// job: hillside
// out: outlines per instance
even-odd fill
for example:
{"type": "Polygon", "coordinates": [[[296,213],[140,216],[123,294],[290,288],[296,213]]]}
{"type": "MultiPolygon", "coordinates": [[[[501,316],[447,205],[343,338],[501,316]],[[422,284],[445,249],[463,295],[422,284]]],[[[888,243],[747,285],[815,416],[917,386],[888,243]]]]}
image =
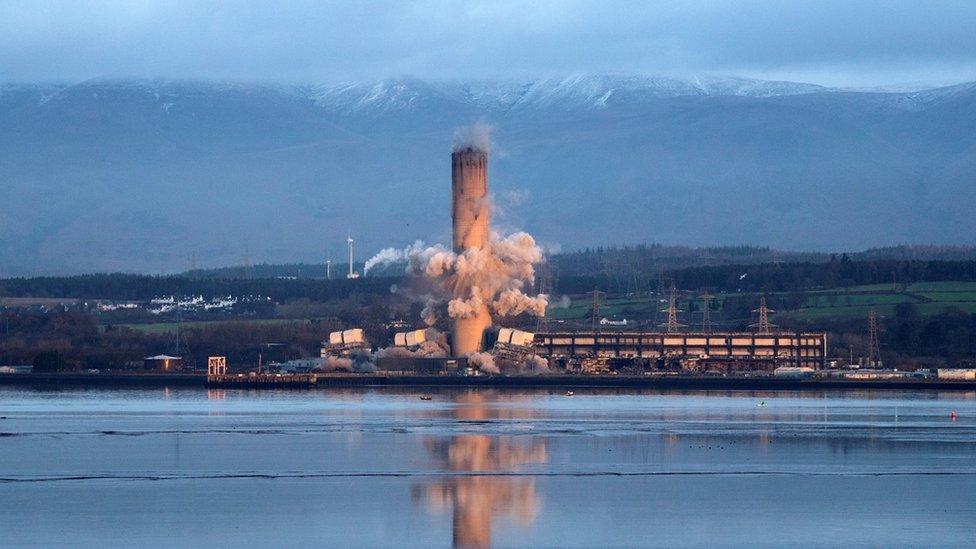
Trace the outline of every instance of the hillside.
{"type": "Polygon", "coordinates": [[[209,82],[96,80],[70,85],[6,84],[0,92],[0,276],[101,271],[178,272],[187,269],[194,254],[200,267],[244,263],[312,263],[344,257],[344,236],[353,231],[359,256],[369,256],[382,247],[449,239],[449,150],[457,127],[483,120],[495,127],[491,182],[497,205],[496,226],[529,230],[553,250],[575,250],[603,244],[653,242],[691,246],[748,244],[783,249],[818,251],[858,249],[907,243],[973,244],[976,224],[969,205],[976,168],[976,83],[910,93],[849,92],[806,84],[735,79],[677,80],[637,76],[588,75],[523,82],[439,83],[403,78],[374,82],[303,86],[209,82]]]}

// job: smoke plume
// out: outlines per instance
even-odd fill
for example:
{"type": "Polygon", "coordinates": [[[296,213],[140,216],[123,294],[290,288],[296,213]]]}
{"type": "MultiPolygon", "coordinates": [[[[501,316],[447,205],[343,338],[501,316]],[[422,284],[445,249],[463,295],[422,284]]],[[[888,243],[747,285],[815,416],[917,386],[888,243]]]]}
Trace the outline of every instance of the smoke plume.
{"type": "Polygon", "coordinates": [[[348,372],[371,373],[377,370],[370,353],[366,351],[359,351],[352,354],[348,357],[327,357],[324,362],[322,368],[326,372],[348,372]]]}
{"type": "Polygon", "coordinates": [[[364,276],[373,268],[377,266],[385,266],[401,262],[406,262],[410,254],[417,250],[422,249],[424,245],[422,241],[417,240],[412,245],[403,249],[391,248],[385,248],[369,259],[365,263],[363,271],[364,276]]]}
{"type": "Polygon", "coordinates": [[[476,352],[468,355],[468,365],[476,368],[485,373],[495,374],[499,374],[500,370],[495,363],[495,357],[491,354],[487,352],[476,352]]]}
{"type": "Polygon", "coordinates": [[[326,372],[334,372],[338,371],[353,372],[353,362],[350,358],[342,357],[327,357],[324,362],[323,369],[326,372]]]}
{"type": "Polygon", "coordinates": [[[427,301],[424,314],[426,322],[435,319],[439,307],[451,318],[468,318],[476,313],[485,304],[494,316],[512,316],[524,313],[540,316],[544,316],[548,301],[547,295],[530,296],[525,293],[525,286],[534,279],[534,264],[543,260],[543,252],[530,234],[519,232],[503,238],[492,232],[488,246],[456,253],[440,245],[416,247],[407,254],[409,259],[407,271],[410,275],[424,277],[434,282],[437,293],[427,301]]]}
{"type": "Polygon", "coordinates": [[[483,151],[488,151],[491,147],[491,142],[490,135],[493,129],[491,125],[483,122],[479,122],[470,126],[459,128],[455,131],[453,139],[453,152],[467,148],[472,148],[483,151]]]}
{"type": "Polygon", "coordinates": [[[415,348],[397,347],[390,347],[379,350],[376,356],[380,358],[440,358],[447,357],[450,352],[446,334],[431,328],[426,329],[426,340],[415,348]]]}

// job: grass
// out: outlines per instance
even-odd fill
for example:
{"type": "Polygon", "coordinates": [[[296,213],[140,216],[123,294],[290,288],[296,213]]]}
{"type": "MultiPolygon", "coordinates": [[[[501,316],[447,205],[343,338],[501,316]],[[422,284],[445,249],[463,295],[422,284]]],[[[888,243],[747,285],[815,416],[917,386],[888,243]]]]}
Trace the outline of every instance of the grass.
{"type": "Polygon", "coordinates": [[[878,291],[877,285],[861,287],[860,293],[853,288],[848,292],[837,292],[836,296],[823,295],[827,292],[816,292],[809,295],[804,307],[796,311],[785,312],[780,316],[808,320],[831,318],[867,317],[872,308],[881,316],[893,315],[895,305],[902,303],[912,303],[920,315],[932,315],[942,313],[946,308],[954,307],[969,313],[976,313],[976,283],[962,282],[938,282],[910,285],[905,293],[892,291],[889,284],[887,292],[878,291]]]}
{"type": "Polygon", "coordinates": [[[962,282],[948,281],[946,282],[936,282],[918,283],[909,285],[909,291],[918,293],[921,292],[961,292],[976,293],[976,282],[962,282]]]}
{"type": "MultiPolygon", "coordinates": [[[[970,313],[976,313],[976,283],[962,282],[937,282],[910,285],[906,290],[896,289],[890,284],[882,284],[809,292],[804,306],[796,311],[781,311],[777,317],[804,320],[814,320],[832,318],[866,318],[872,308],[881,316],[893,316],[895,305],[902,303],[912,303],[920,314],[927,315],[939,314],[949,307],[954,307],[970,313]]],[[[667,306],[656,298],[617,298],[601,301],[601,316],[618,318],[638,316],[646,317],[667,306]]],[[[591,299],[575,299],[567,309],[550,308],[549,317],[556,320],[575,320],[588,318],[592,304],[591,299]]],[[[687,301],[682,301],[681,308],[687,309],[687,301]]],[[[743,296],[750,294],[738,293],[729,295],[743,296]]],[[[722,294],[717,297],[723,299],[728,296],[722,294]]]]}
{"type": "MultiPolygon", "coordinates": [[[[303,319],[283,319],[276,318],[272,319],[244,319],[224,320],[202,321],[186,321],[182,323],[182,329],[198,328],[208,326],[230,323],[271,324],[281,324],[293,322],[307,322],[303,319]]],[[[151,334],[155,334],[171,332],[175,332],[178,324],[174,322],[165,322],[161,323],[141,324],[123,324],[117,325],[151,334]]]]}
{"type": "Polygon", "coordinates": [[[920,300],[910,295],[905,294],[887,293],[882,294],[870,293],[862,294],[853,293],[841,295],[813,295],[808,297],[803,308],[831,308],[861,306],[871,306],[890,305],[907,302],[918,303],[920,300]]]}
{"type": "Polygon", "coordinates": [[[871,309],[874,309],[879,316],[891,316],[894,312],[894,304],[886,304],[875,306],[865,304],[861,305],[828,307],[805,307],[798,310],[785,312],[776,316],[775,318],[788,318],[802,320],[814,320],[830,318],[841,318],[860,317],[867,318],[871,309]]]}
{"type": "Polygon", "coordinates": [[[976,314],[976,302],[972,301],[967,302],[937,302],[923,303],[916,306],[917,311],[921,314],[926,315],[938,314],[943,312],[946,308],[951,307],[956,308],[968,313],[976,314]]]}
{"type": "MultiPolygon", "coordinates": [[[[652,313],[667,305],[659,303],[657,299],[647,298],[614,298],[601,300],[600,309],[601,316],[608,317],[627,316],[628,313],[652,313]]],[[[568,308],[550,308],[548,313],[550,318],[557,320],[567,320],[587,318],[591,314],[593,302],[589,299],[578,299],[572,301],[568,308]]]]}
{"type": "Polygon", "coordinates": [[[888,283],[878,284],[844,287],[840,287],[818,290],[808,291],[807,294],[842,294],[855,293],[878,292],[890,292],[895,291],[901,287],[888,283]]]}
{"type": "MultiPolygon", "coordinates": [[[[933,282],[910,285],[904,293],[889,284],[869,285],[808,292],[804,306],[797,311],[782,311],[776,317],[814,320],[830,318],[867,318],[870,310],[875,309],[880,316],[893,316],[895,304],[904,303],[913,303],[920,314],[927,315],[939,314],[949,307],[955,307],[970,313],[976,313],[976,282],[933,282]]],[[[636,297],[602,299],[601,304],[601,316],[611,318],[653,317],[655,313],[666,308],[666,304],[656,298],[636,297]]],[[[548,315],[553,320],[575,320],[588,318],[591,312],[592,302],[589,298],[573,299],[567,308],[549,308],[548,315]]],[[[191,328],[228,322],[243,322],[265,324],[295,322],[295,319],[249,319],[245,320],[193,321],[183,322],[183,328],[191,328]]],[[[149,333],[175,332],[176,323],[166,322],[153,324],[122,324],[127,327],[149,333]]],[[[716,297],[721,300],[729,296],[745,296],[749,293],[720,294],[716,297]]],[[[682,299],[681,308],[687,309],[687,302],[682,299]]]]}
{"type": "Polygon", "coordinates": [[[976,292],[960,291],[956,292],[942,291],[926,291],[924,292],[915,292],[915,294],[934,301],[946,301],[963,302],[976,301],[976,292]]]}

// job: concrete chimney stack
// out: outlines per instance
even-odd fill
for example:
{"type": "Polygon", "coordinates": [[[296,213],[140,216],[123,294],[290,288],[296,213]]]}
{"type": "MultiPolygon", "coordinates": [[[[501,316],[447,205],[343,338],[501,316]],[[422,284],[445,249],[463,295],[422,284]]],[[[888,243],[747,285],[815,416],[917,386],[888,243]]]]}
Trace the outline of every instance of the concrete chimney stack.
{"type": "MultiPolygon", "coordinates": [[[[488,245],[490,208],[487,189],[488,152],[474,147],[468,146],[452,151],[452,200],[453,248],[456,253],[462,253],[466,250],[483,248],[488,245]]],[[[472,317],[455,319],[453,335],[453,352],[455,356],[462,356],[481,350],[483,333],[492,324],[487,306],[483,305],[472,317]]]]}

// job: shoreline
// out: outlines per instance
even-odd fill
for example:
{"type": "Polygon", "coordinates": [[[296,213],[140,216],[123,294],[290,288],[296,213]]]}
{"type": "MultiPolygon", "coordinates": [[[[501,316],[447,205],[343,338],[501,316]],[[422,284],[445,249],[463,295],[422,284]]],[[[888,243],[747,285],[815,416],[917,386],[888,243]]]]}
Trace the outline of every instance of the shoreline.
{"type": "MultiPolygon", "coordinates": [[[[292,390],[313,390],[324,387],[434,387],[509,388],[619,388],[729,390],[856,390],[861,389],[884,390],[923,390],[976,391],[976,381],[942,380],[861,380],[839,379],[792,379],[756,377],[650,376],[591,375],[503,376],[400,375],[354,374],[318,374],[316,385],[288,388],[292,390]]],[[[192,373],[122,373],[118,374],[51,373],[47,374],[0,374],[0,386],[59,387],[94,388],[208,387],[206,374],[192,373]]],[[[246,387],[251,390],[262,387],[246,387]]]]}

